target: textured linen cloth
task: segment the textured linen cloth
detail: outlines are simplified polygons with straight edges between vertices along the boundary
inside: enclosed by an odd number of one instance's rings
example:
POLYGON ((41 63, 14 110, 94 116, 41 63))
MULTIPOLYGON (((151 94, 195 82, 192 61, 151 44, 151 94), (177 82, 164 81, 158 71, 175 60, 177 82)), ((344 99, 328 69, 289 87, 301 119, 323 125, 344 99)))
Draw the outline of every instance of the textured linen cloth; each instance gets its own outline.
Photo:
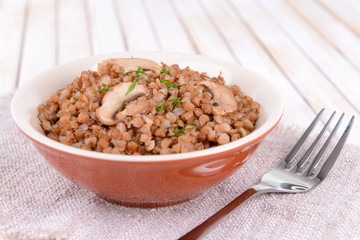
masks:
MULTIPOLYGON (((112 204, 77 186, 57 173, 41 156, 26 137, 16 128, 11 117, 10 110, 11 95, 0 97, 0 159, 0 239, 176 239, 206 219, 248 188, 259 181, 262 175, 273 167, 285 156, 302 132, 293 128, 278 127, 267 137, 254 156, 233 175, 220 184, 191 201, 175 206, 151 209, 131 208, 112 204)), ((322 184, 310 192, 301 194, 264 194, 251 199, 242 205, 231 215, 209 234, 205 239, 360 239, 360 147, 346 144, 334 170, 322 184)))

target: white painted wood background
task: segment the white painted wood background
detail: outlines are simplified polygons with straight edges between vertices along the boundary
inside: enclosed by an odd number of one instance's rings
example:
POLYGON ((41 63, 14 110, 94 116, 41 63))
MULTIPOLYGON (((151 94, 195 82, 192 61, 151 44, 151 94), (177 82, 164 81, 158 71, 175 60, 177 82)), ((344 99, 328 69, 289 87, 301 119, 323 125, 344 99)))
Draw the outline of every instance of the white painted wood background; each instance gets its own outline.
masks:
POLYGON ((354 128, 350 138, 351 142, 358 143, 360 132, 360 3, 356 0, 271 0, 131 0, 0 0, 0 94, 11 92, 35 75, 55 65, 75 59, 91 55, 132 50, 157 50, 201 54, 240 64, 251 69, 272 81, 282 93, 285 103, 285 114, 280 124, 298 126, 304 128, 321 108, 327 108, 323 121, 334 110, 346 113, 346 121, 354 114, 356 118, 354 128))

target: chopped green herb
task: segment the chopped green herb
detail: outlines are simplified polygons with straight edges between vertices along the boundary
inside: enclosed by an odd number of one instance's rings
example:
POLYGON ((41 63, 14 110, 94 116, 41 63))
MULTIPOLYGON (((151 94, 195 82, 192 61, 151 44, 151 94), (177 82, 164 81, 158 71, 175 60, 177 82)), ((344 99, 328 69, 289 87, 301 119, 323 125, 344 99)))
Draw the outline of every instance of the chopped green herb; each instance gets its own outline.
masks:
POLYGON ((128 76, 130 73, 135 72, 137 71, 129 71, 125 73, 124 72, 124 76, 128 76))
POLYGON ((188 124, 184 124, 186 125, 182 128, 178 128, 180 127, 176 126, 173 128, 173 132, 176 136, 180 136, 184 133, 185 133, 186 130, 191 130, 194 128, 185 128, 189 125, 197 126, 196 125, 195 123, 190 123, 188 124), (176 130, 177 129, 179 130, 176 130))
POLYGON ((168 75, 170 75, 170 70, 162 69, 160 72, 161 74, 164 73, 168 75))
POLYGON ((160 83, 161 82, 166 86, 170 88, 178 88, 183 86, 183 85, 172 83, 168 82, 170 81, 165 79, 160 79, 160 83))
POLYGON ((122 104, 123 104, 123 108, 124 108, 128 105, 127 104, 125 99, 122 104))
POLYGON ((156 110, 158 111, 162 111, 166 109, 168 107, 164 104, 160 105, 163 101, 163 98, 156 106, 156 110))
POLYGON ((129 87, 128 92, 127 90, 126 96, 132 91, 133 91, 136 85, 137 79, 134 79, 132 83, 129 87))
POLYGON ((110 86, 106 87, 107 86, 103 87, 103 88, 96 91, 96 93, 101 92, 105 92, 109 90, 110 88, 110 86))
POLYGON ((169 101, 173 106, 180 105, 181 105, 181 103, 182 97, 174 99, 169 100, 169 101))
POLYGON ((135 71, 129 71, 124 74, 126 76, 133 72, 135 72, 136 76, 137 79, 140 75, 141 74, 146 74, 146 75, 148 74, 141 70, 141 67, 137 67, 139 68, 135 71))
POLYGON ((156 110, 158 111, 162 111, 166 109, 168 107, 164 104, 160 105, 163 101, 163 98, 156 106, 156 110))
POLYGON ((194 123, 186 123, 185 126, 192 125, 193 126, 197 126, 197 124, 193 122, 194 123))
POLYGON ((185 128, 181 128, 181 129, 177 126, 176 125, 173 129, 173 133, 177 136, 181 136, 185 131, 185 128), (178 129, 180 130, 175 130, 178 129))
MULTIPOLYGON (((145 72, 141 70, 141 67, 137 67, 139 68, 135 71, 129 71, 124 74, 126 76, 133 72, 135 72, 136 76, 134 80, 130 86, 126 94, 127 96, 133 89, 134 91, 134 89, 136 85, 136 83, 140 76, 140 74, 145 74, 147 75, 147 73, 145 73, 145 72)), ((140 85, 143 83, 137 83, 140 85)))
POLYGON ((72 98, 76 101, 80 100, 77 98, 76 98, 72 98))
POLYGON ((201 93, 208 92, 210 91, 207 89, 203 89, 201 93))

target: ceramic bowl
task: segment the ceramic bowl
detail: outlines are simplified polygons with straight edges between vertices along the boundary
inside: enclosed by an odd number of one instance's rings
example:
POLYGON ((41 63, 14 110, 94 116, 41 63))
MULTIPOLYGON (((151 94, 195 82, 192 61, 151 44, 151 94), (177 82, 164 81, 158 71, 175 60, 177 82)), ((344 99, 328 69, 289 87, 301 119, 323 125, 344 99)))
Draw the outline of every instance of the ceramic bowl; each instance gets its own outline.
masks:
POLYGON ((127 52, 123 53, 92 56, 57 66, 35 77, 19 88, 13 99, 11 109, 14 120, 17 126, 32 142, 45 159, 61 174, 78 185, 109 201, 129 206, 142 207, 154 207, 165 206, 183 202, 197 196, 222 181, 233 173, 250 158, 265 136, 271 132, 280 120, 283 112, 283 105, 280 94, 270 82, 251 71, 238 65, 198 55, 183 54, 162 52, 127 52), (100 60, 116 57, 132 57, 149 58, 159 63, 178 64, 182 67, 190 66, 194 70, 207 72, 209 76, 217 76, 221 72, 227 84, 237 84, 244 93, 261 104, 260 114, 254 131, 245 137, 227 144, 204 150, 180 154, 143 156, 117 155, 88 151, 65 145, 52 140, 45 136, 37 118, 37 106, 49 99, 50 95, 59 89, 64 88, 84 70, 93 69, 100 60))

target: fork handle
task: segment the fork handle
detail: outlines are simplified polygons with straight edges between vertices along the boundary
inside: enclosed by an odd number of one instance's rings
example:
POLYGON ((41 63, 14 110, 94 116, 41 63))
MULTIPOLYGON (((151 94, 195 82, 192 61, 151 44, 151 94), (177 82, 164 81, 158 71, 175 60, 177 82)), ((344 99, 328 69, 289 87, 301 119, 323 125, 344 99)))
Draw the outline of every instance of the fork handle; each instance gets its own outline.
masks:
POLYGON ((201 237, 205 236, 212 228, 218 224, 235 209, 241 204, 250 198, 257 195, 261 193, 261 192, 254 189, 254 188, 250 188, 244 192, 239 196, 235 198, 235 199, 220 210, 202 223, 186 234, 180 238, 178 239, 181 240, 191 240, 198 239, 201 237))

